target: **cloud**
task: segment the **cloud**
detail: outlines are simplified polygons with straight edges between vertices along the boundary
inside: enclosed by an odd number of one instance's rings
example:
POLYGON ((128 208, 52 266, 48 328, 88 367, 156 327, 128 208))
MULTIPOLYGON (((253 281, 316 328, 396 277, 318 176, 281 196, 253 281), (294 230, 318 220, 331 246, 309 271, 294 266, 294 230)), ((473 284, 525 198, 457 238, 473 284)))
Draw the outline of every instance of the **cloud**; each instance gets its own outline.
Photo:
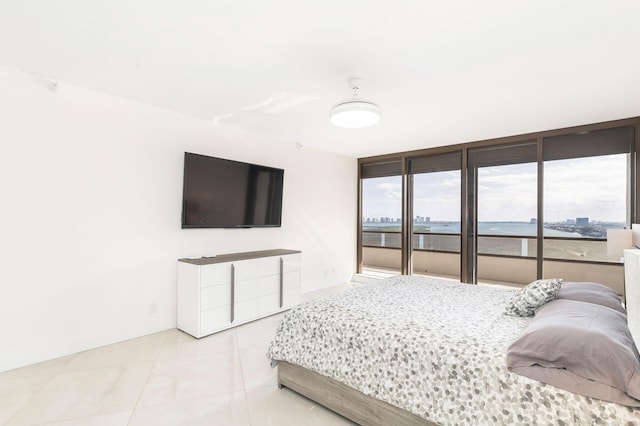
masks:
POLYGON ((527 221, 531 218, 537 216, 537 164, 533 163, 509 165, 497 167, 480 168, 478 172, 478 220, 487 222, 498 221, 527 221))
POLYGON ((363 181, 363 210, 363 216, 368 217, 388 217, 397 218, 401 217, 402 207, 402 182, 399 176, 386 177, 369 179, 363 181))
MULTIPOLYGON (((627 154, 548 161, 544 163, 544 221, 557 222, 578 217, 588 217, 592 220, 625 222, 627 214, 627 154)), ((478 212, 480 221, 526 221, 537 216, 537 163, 481 168, 478 173, 478 212)), ((452 171, 414 175, 414 215, 428 216, 435 220, 460 220, 460 171, 452 171)), ((401 181, 399 176, 385 178, 365 179, 363 183, 363 214, 368 217, 399 217, 401 213, 401 181)))
POLYGON ((447 172, 439 172, 414 175, 414 216, 422 216, 429 217, 435 221, 460 221, 460 199, 461 175, 460 171, 449 171, 447 172))
POLYGON ((619 222, 625 222, 627 214, 627 156, 623 154, 606 156, 550 161, 545 163, 545 221, 560 221, 571 218, 580 217, 588 217, 592 220, 619 222))

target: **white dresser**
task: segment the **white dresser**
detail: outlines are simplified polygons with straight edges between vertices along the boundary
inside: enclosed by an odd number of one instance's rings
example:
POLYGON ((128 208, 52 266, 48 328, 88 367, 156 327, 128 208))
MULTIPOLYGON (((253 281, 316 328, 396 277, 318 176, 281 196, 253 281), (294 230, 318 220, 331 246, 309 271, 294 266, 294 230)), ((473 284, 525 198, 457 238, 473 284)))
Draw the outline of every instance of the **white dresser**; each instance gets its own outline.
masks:
POLYGON ((640 249, 624 249, 625 293, 625 301, 627 313, 627 317, 628 325, 637 347, 640 347, 640 249))
POLYGON ((263 251, 228 254, 208 258, 186 259, 178 260, 177 328, 198 338, 263 317, 286 310, 300 302, 301 271, 301 251, 279 249, 263 251))

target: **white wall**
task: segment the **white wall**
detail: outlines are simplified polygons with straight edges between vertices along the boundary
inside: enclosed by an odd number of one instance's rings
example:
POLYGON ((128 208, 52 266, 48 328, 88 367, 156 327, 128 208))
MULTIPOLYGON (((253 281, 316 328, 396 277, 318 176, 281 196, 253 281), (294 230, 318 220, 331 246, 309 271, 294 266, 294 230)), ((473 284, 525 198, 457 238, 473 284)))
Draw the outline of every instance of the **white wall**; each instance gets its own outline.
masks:
POLYGON ((46 80, 0 67, 0 195, 2 199, 0 221, 0 371, 174 327, 176 319, 176 258, 276 248, 303 250, 303 293, 347 281, 356 268, 356 160, 289 144, 280 147, 262 136, 231 128, 221 128, 212 123, 61 83, 58 92, 49 91, 46 80), (183 155, 186 151, 285 168, 285 180, 282 227, 263 229, 180 229, 183 155))

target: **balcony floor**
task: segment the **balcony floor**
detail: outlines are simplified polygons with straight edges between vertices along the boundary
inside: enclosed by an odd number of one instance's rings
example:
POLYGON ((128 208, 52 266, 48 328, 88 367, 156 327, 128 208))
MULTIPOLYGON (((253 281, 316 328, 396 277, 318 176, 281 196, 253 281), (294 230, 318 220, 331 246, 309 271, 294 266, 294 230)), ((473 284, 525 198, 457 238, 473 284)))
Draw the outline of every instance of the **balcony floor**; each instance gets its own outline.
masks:
MULTIPOLYGON (((387 268, 364 266, 361 274, 357 274, 352 281, 359 282, 368 282, 373 280, 386 278, 391 276, 398 275, 400 271, 387 268)), ((523 287, 523 284, 514 283, 483 279, 479 279, 478 285, 518 289, 523 287)), ((444 275, 437 275, 422 273, 414 273, 414 275, 459 282, 459 277, 444 275)))

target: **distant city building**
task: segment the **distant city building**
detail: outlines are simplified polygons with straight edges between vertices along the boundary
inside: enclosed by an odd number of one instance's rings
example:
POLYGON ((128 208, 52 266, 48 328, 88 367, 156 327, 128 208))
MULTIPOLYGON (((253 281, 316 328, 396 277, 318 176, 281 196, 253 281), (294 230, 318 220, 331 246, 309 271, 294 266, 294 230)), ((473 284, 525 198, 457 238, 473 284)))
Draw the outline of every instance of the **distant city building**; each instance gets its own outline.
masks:
POLYGON ((589 218, 587 217, 580 217, 576 218, 576 225, 589 225, 589 218))
POLYGON ((575 219, 566 219, 565 223, 570 224, 575 224, 575 219))
POLYGON ((430 217, 416 216, 415 219, 415 223, 430 223, 430 217))
POLYGON ((531 218, 530 220, 530 224, 537 224, 537 218, 531 218))

